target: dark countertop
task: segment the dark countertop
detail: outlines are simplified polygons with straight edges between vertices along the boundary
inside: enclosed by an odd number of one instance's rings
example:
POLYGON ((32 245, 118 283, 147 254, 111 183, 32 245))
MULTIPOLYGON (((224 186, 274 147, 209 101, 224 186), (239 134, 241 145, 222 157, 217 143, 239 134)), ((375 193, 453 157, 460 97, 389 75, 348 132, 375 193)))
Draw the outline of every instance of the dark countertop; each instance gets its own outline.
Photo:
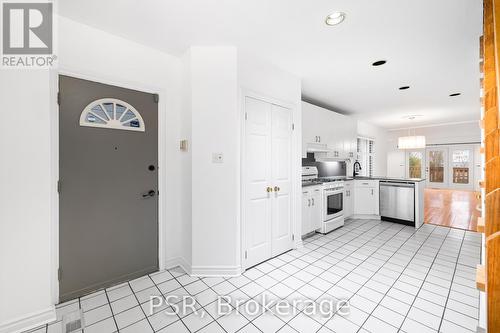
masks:
POLYGON ((379 176, 369 177, 361 176, 357 176, 353 179, 362 180, 370 180, 389 181, 412 182, 416 183, 425 181, 427 179, 417 178, 405 178, 389 177, 379 176))
POLYGON ((321 185, 324 183, 322 182, 303 182, 302 185, 303 189, 305 187, 316 186, 321 185))
MULTIPOLYGON (((370 180, 389 181, 410 182, 414 183, 421 182, 425 181, 425 179, 417 178, 406 178, 388 177, 380 176, 370 177, 362 176, 358 176, 354 178, 350 177, 345 178, 344 181, 361 180, 370 180)), ((324 182, 319 181, 316 181, 312 182, 303 182, 301 187, 305 187, 322 185, 324 182)))

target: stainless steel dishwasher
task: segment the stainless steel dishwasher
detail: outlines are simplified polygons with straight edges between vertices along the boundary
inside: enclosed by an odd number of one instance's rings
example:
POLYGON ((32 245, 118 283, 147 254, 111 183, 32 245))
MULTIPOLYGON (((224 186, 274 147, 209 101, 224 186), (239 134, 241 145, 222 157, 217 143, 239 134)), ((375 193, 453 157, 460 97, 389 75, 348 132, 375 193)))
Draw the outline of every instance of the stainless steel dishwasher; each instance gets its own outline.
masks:
POLYGON ((411 182, 399 181, 392 181, 388 180, 386 181, 380 181, 380 214, 382 220, 401 223, 409 225, 415 225, 415 184, 411 182))

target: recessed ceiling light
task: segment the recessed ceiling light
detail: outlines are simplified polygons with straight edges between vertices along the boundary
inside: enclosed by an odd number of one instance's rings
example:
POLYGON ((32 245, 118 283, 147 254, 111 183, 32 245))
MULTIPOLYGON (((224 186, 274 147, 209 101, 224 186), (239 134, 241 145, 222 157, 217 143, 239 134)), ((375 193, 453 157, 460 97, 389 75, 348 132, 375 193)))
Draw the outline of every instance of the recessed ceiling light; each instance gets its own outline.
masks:
POLYGON ((453 93, 448 96, 453 97, 461 95, 461 93, 453 93))
POLYGON ((404 119, 413 120, 424 116, 419 114, 415 114, 413 115, 407 115, 402 117, 402 119, 404 119))
POLYGON ((398 89, 400 90, 406 90, 410 88, 410 86, 403 86, 398 89))
POLYGON ((372 62, 372 66, 380 66, 386 64, 387 61, 385 60, 380 60, 378 61, 377 61, 373 63, 372 62))
POLYGON ((337 25, 343 22, 345 18, 346 14, 342 12, 334 12, 326 17, 325 22, 327 25, 332 26, 337 25))

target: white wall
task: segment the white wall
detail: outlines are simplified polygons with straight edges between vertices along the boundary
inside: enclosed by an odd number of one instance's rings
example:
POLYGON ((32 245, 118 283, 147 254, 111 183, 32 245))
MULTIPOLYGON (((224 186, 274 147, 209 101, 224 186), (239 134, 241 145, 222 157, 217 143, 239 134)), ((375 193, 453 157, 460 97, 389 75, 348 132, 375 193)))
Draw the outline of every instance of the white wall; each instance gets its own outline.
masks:
MULTIPOLYGON (((57 167, 57 152, 52 151, 50 138, 58 130, 51 127, 51 117, 57 119, 56 108, 50 106, 50 101, 55 99, 56 89, 50 90, 48 71, 34 71, 12 70, 1 72, 2 134, 2 158, 10 163, 1 163, 1 183, 0 266, 0 331, 5 323, 28 317, 38 311, 48 310, 56 301, 56 270, 58 257, 50 249, 57 249, 57 209, 51 205, 51 197, 55 191, 57 175, 51 176, 51 162, 57 167)), ((190 214, 183 214, 180 194, 185 176, 181 171, 183 156, 178 148, 179 139, 185 136, 185 128, 180 127, 182 70, 181 60, 150 48, 61 17, 58 22, 59 42, 58 55, 61 71, 65 74, 152 92, 160 92, 160 121, 166 123, 166 131, 160 140, 165 143, 164 160, 160 161, 160 172, 164 190, 160 195, 160 208, 165 215, 166 227, 161 234, 165 244, 163 263, 175 262, 182 254, 180 233, 190 214)))
MULTIPOLYGON (((190 118, 192 126, 191 150, 192 162, 186 162, 186 168, 190 166, 192 180, 190 193, 192 200, 192 222, 191 226, 192 240, 186 239, 191 249, 192 271, 194 275, 237 275, 241 270, 241 231, 240 198, 241 180, 240 176, 241 140, 241 100, 243 92, 248 90, 293 106, 293 120, 297 125, 294 134, 295 159, 292 174, 294 175, 295 201, 300 192, 300 113, 301 79, 264 62, 251 55, 238 53, 235 47, 192 46, 183 58, 186 72, 184 96, 186 100, 184 104, 189 115, 184 115, 187 122, 190 118), (212 153, 222 153, 225 161, 220 164, 212 162, 212 153)), ((300 217, 300 206, 297 201, 295 214, 300 217)))
POLYGON ((184 268, 187 272, 191 273, 192 255, 192 166, 192 135, 191 97, 191 52, 188 50, 182 59, 183 71, 182 102, 183 108, 180 119, 181 136, 181 140, 187 140, 188 144, 187 151, 181 152, 181 160, 180 177, 183 185, 178 193, 181 201, 181 215, 182 227, 178 236, 181 243, 181 256, 184 268))
MULTIPOLYGON (((388 153, 387 157, 388 169, 388 176, 395 177, 407 177, 408 175, 406 156, 406 152, 398 149, 398 137, 412 135, 422 135, 426 137, 426 145, 433 145, 473 144, 475 148, 481 140, 481 134, 478 122, 463 123, 443 125, 430 126, 413 129, 393 130, 388 131, 388 153)), ((479 158, 475 157, 474 177, 475 177, 474 185, 478 187, 478 181, 481 176, 481 169, 476 166, 481 164, 479 158)))
MULTIPOLYGON (((294 143, 297 148, 294 174, 297 178, 295 189, 300 194, 300 79, 245 54, 239 58, 235 47, 193 47, 184 58, 176 58, 167 54, 73 21, 59 17, 59 46, 58 55, 61 73, 110 84, 160 93, 160 121, 166 125, 166 131, 160 139, 165 145, 159 169, 164 190, 160 194, 160 206, 167 222, 160 235, 165 244, 163 265, 182 263, 189 272, 192 267, 209 275, 211 267, 227 268, 234 273, 240 265, 240 223, 239 219, 240 163, 240 88, 249 89, 295 105, 293 117, 295 125, 294 143), (212 152, 224 153, 224 164, 212 164, 212 152), (189 152, 179 151, 180 139, 189 139, 189 152)), ((57 142, 50 142, 57 139, 57 108, 54 104, 57 88, 50 83, 51 78, 57 81, 57 73, 50 74, 46 71, 1 71, 1 104, 2 116, 1 138, 2 158, 10 163, 1 163, 0 262, 0 333, 7 323, 41 313, 48 319, 53 315, 53 305, 56 301, 57 235, 57 199, 56 192, 57 142)), ((295 200, 296 214, 300 216, 300 203, 295 200)))
POLYGON ((239 224, 239 139, 238 89, 237 82, 237 51, 235 47, 190 47, 190 81, 191 93, 192 155, 192 274, 203 275, 219 274, 234 275, 240 272, 240 257, 238 252, 239 224), (223 163, 214 163, 212 160, 212 153, 223 153, 223 163))
POLYGON ((374 153, 375 155, 373 175, 376 176, 386 176, 387 172, 387 156, 388 148, 387 146, 388 134, 387 130, 366 122, 358 120, 357 128, 358 136, 372 138, 376 141, 374 145, 375 150, 374 153))
MULTIPOLYGON (((426 136, 426 144, 444 144, 467 143, 479 143, 481 139, 481 135, 480 131, 479 122, 468 122, 470 123, 453 124, 424 127, 413 129, 410 130, 411 135, 422 135, 426 136)), ((408 129, 401 130, 392 130, 388 131, 389 150, 397 150, 397 138, 401 136, 408 136, 408 129)))
POLYGON ((50 183, 51 165, 49 72, 45 70, 0 70, 0 110, 1 115, 0 130, 0 270, 0 332, 8 331, 9 323, 15 323, 19 319, 40 315, 39 319, 49 319, 54 314, 51 297, 51 245, 54 240, 51 236, 51 189, 56 185, 50 183))

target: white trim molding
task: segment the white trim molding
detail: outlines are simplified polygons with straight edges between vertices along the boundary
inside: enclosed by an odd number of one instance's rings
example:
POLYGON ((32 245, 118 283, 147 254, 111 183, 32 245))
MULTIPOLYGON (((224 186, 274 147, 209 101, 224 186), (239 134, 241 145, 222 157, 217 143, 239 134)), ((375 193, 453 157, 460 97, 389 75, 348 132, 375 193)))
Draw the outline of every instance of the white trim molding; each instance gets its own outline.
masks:
POLYGON ((190 275, 198 277, 236 277, 241 275, 242 271, 242 266, 192 266, 190 275))
POLYGON ((191 275, 191 266, 185 258, 178 256, 180 257, 176 257, 169 259, 166 260, 164 265, 164 269, 171 269, 177 267, 181 267, 187 274, 191 275))
POLYGON ((29 330, 48 323, 56 320, 56 312, 54 306, 50 306, 49 308, 36 312, 29 314, 26 316, 20 317, 8 322, 0 324, 0 333, 14 333, 29 330))

